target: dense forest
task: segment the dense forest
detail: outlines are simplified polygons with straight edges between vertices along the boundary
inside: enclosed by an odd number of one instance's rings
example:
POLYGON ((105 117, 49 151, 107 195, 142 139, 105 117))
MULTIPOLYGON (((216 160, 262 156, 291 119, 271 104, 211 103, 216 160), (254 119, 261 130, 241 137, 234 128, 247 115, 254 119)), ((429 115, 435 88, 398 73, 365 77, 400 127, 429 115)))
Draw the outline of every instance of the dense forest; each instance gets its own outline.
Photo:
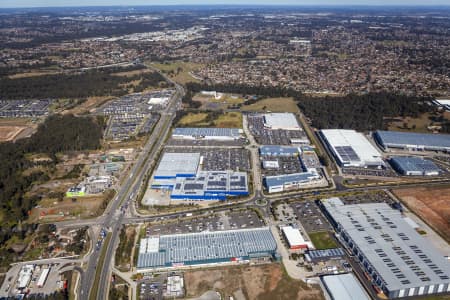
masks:
MULTIPOLYGON (((20 140, 15 143, 10 142, 0 143, 0 159, 2 163, 0 169, 0 214, 2 222, 0 229, 0 244, 3 244, 14 235, 21 239, 30 226, 23 226, 17 227, 18 222, 26 219, 29 211, 39 199, 26 197, 25 194, 34 182, 43 181, 48 179, 47 175, 41 171, 36 171, 24 176, 24 170, 34 166, 34 163, 28 160, 25 155, 29 153, 44 153, 54 158, 52 164, 56 162, 55 154, 61 151, 92 149, 100 148, 103 128, 103 120, 84 117, 76 117, 72 115, 56 116, 50 117, 42 124, 38 128, 37 132, 29 138, 20 140)), ((0 264, 7 258, 7 254, 1 248, 0 259, 0 264)))
POLYGON ((102 70, 91 70, 83 72, 70 74, 59 74, 16 78, 12 79, 8 77, 0 78, 0 98, 5 99, 67 98, 83 98, 93 96, 121 96, 129 93, 126 86, 130 81, 141 80, 140 84, 136 88, 136 92, 141 91, 150 86, 158 86, 166 80, 157 72, 153 72, 138 74, 131 76, 118 76, 111 73, 121 71, 116 69, 113 70, 107 69, 102 70))
POLYGON ((431 99, 386 93, 372 93, 364 95, 350 95, 338 97, 317 97, 297 96, 296 99, 300 108, 308 118, 312 119, 312 125, 318 129, 330 128, 354 129, 360 131, 367 131, 379 129, 386 129, 386 125, 385 118, 399 117, 417 117, 421 114, 430 110, 428 102, 431 99))

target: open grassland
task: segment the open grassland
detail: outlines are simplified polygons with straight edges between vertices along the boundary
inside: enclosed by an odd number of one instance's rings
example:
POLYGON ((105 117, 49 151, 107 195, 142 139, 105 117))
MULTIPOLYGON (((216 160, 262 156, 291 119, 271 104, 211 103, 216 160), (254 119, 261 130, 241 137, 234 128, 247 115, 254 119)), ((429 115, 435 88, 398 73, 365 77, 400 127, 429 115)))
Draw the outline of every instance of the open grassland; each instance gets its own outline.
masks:
POLYGON ((201 109, 208 110, 224 110, 229 108, 233 108, 237 105, 243 104, 245 101, 243 97, 241 96, 230 94, 223 94, 221 98, 216 99, 214 96, 204 95, 198 92, 193 98, 194 101, 197 101, 202 103, 201 109))
POLYGON ((290 98, 269 98, 260 100, 253 104, 241 106, 243 111, 252 111, 261 112, 265 111, 278 112, 290 112, 295 113, 299 112, 299 108, 293 98, 289 97, 290 98))
POLYGON ((177 125, 185 127, 203 127, 226 128, 242 128, 242 114, 238 112, 228 112, 220 114, 216 114, 209 112, 200 112, 198 113, 189 113, 182 118, 180 120, 177 125))
POLYGON ((110 96, 95 96, 91 97, 88 97, 87 100, 78 105, 71 109, 67 110, 64 111, 65 114, 81 114, 91 112, 96 108, 103 104, 112 99, 114 99, 114 97, 110 96))
POLYGON ((152 63, 151 65, 160 70, 164 73, 168 75, 172 80, 181 84, 184 84, 188 82, 198 82, 198 80, 191 76, 190 73, 204 66, 197 63, 178 61, 163 63, 152 63))
POLYGON ((439 188, 431 187, 421 187, 419 188, 411 188, 394 190, 394 194, 398 197, 416 214, 443 237, 448 242, 450 242, 450 187, 443 187, 439 188))
POLYGON ((210 290, 214 290, 219 292, 223 299, 227 299, 231 296, 237 298, 241 295, 250 300, 270 300, 275 299, 280 300, 311 299, 324 299, 320 289, 307 286, 304 282, 296 280, 290 278, 282 268, 280 264, 275 263, 256 266, 234 266, 212 269, 189 271, 185 273, 186 296, 189 298, 199 296, 210 290))
POLYGON ((335 241, 331 237, 329 232, 324 231, 322 232, 318 232, 310 233, 308 234, 311 240, 311 241, 318 250, 323 249, 328 249, 337 247, 337 245, 335 241))
POLYGON ((57 74, 59 72, 56 70, 30 70, 30 71, 22 73, 19 73, 7 76, 11 79, 23 78, 30 77, 38 76, 49 75, 57 74))
POLYGON ((429 113, 425 113, 423 114, 417 118, 406 117, 404 118, 396 118, 390 122, 388 124, 388 130, 402 131, 409 132, 428 132, 430 131, 426 128, 432 123, 429 119, 430 115, 429 113))

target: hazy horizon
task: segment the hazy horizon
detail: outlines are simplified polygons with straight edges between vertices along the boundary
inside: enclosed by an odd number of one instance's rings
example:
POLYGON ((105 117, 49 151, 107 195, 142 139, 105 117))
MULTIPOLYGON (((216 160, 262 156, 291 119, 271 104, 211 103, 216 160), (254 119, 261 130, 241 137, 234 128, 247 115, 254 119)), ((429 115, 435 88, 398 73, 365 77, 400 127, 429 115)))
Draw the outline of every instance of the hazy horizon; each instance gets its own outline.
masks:
POLYGON ((256 6, 410 6, 416 6, 420 7, 433 6, 450 6, 450 0, 431 0, 426 2, 419 0, 396 0, 392 1, 382 0, 366 0, 362 1, 352 0, 341 1, 325 0, 314 1, 310 0, 303 1, 283 0, 276 2, 264 0, 249 0, 239 1, 233 0, 229 1, 219 0, 165 0, 167 1, 155 0, 148 1, 138 0, 125 1, 123 0, 81 0, 77 1, 55 0, 49 0, 45 1, 39 0, 17 0, 12 3, 0 3, 0 8, 17 8, 62 7, 75 7, 110 6, 183 6, 183 5, 194 6, 220 5, 241 6, 249 5, 256 6))

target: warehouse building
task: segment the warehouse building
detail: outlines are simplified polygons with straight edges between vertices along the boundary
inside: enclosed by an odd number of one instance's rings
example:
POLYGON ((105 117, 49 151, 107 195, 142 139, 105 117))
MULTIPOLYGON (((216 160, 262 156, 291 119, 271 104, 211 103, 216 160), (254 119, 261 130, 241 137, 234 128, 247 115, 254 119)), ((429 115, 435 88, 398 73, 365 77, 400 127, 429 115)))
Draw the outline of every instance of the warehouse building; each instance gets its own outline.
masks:
POLYGON ((398 172, 403 175, 412 176, 435 176, 439 175, 441 171, 432 161, 418 157, 404 157, 398 156, 400 157, 392 157, 389 161, 393 168, 398 172))
POLYGON ((264 121, 264 126, 269 129, 276 130, 280 129, 285 130, 302 130, 302 129, 298 123, 296 118, 294 114, 290 113, 268 113, 263 115, 264 121))
POLYGON ((200 160, 200 153, 164 153, 158 166, 154 174, 154 179, 169 179, 179 177, 192 177, 196 174, 200 160))
POLYGON ((392 209, 387 203, 373 203, 346 205, 338 198, 330 198, 319 203, 335 228, 341 242, 359 261, 361 266, 374 285, 378 287, 389 298, 396 298, 450 292, 450 262, 439 253, 403 219, 400 211, 392 209))
POLYGON ((342 167, 361 167, 365 168, 370 167, 375 167, 380 168, 386 166, 381 155, 378 151, 367 139, 364 135, 353 130, 328 129, 326 130, 321 130, 320 134, 326 145, 329 150, 335 158, 338 164, 342 167))
POLYGON ((230 141, 240 139, 242 136, 242 130, 237 128, 176 128, 173 130, 172 137, 175 139, 179 139, 196 140, 200 139, 209 140, 230 141))
POLYGON ((291 226, 283 226, 282 228, 281 226, 281 231, 289 246, 290 251, 291 250, 310 249, 314 249, 314 245, 309 241, 305 241, 298 228, 294 228, 291 226))
POLYGON ((271 231, 267 226, 263 228, 210 232, 206 232, 157 236, 141 239, 137 267, 139 269, 164 268, 199 265, 211 265, 236 262, 247 262, 253 259, 273 258, 276 253, 276 243, 271 231))
POLYGON ((247 174, 244 172, 222 171, 202 171, 197 173, 195 177, 188 178, 182 177, 177 178, 171 194, 171 199, 176 200, 225 200, 229 196, 245 196, 249 194, 248 189, 248 183, 247 174))
POLYGON ((284 157, 288 157, 297 156, 301 153, 301 149, 298 147, 281 146, 271 145, 264 145, 266 146, 261 146, 259 149, 260 156, 265 156, 284 157))
POLYGON ((365 291, 361 285, 352 273, 346 273, 348 274, 331 275, 320 277, 328 293, 333 300, 369 300, 371 299, 365 291))
POLYGON ((374 138, 381 147, 386 150, 393 149, 400 149, 412 151, 437 151, 450 152, 450 135, 442 134, 411 133, 407 132, 381 131, 376 131, 374 134, 374 138))
POLYGON ((273 176, 266 176, 263 181, 265 186, 269 193, 281 192, 286 191, 293 190, 301 188, 315 180, 322 179, 316 169, 308 169, 306 172, 290 174, 281 175, 273 176))

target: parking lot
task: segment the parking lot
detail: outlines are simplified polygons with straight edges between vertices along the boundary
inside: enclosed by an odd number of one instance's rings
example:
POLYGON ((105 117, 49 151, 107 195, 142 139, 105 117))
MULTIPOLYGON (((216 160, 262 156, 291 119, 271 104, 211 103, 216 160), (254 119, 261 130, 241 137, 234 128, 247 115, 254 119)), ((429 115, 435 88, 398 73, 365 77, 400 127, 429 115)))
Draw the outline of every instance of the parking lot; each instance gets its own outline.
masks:
POLYGON ((231 212, 227 214, 229 225, 230 223, 230 229, 256 228, 265 226, 264 221, 260 219, 256 213, 254 211, 250 210, 245 210, 243 211, 231 212))
POLYGON ((263 156, 262 159, 265 160, 270 161, 274 161, 276 160, 278 162, 279 168, 275 169, 264 169, 263 167, 262 171, 263 175, 268 176, 280 175, 285 174, 290 174, 304 172, 301 162, 299 158, 300 157, 273 157, 263 156))
POLYGON ((252 228, 260 227, 264 226, 264 221, 259 218, 255 211, 245 209, 247 210, 235 210, 224 212, 219 212, 212 215, 208 213, 180 219, 175 219, 177 218, 158 220, 160 221, 166 222, 166 224, 153 224, 147 227, 146 232, 147 236, 154 235, 162 235, 201 232, 204 231, 214 231, 235 229, 252 228))
POLYGON ((189 148, 184 148, 181 150, 177 147, 166 147, 164 152, 199 152, 202 157, 203 155, 202 170, 208 171, 222 171, 226 170, 243 171, 248 171, 251 169, 250 160, 250 154, 248 150, 240 148, 221 148, 213 149, 197 148, 193 147, 189 148))
POLYGON ((129 138, 138 134, 144 134, 150 132, 153 127, 156 123, 158 119, 157 115, 152 114, 128 113, 123 114, 119 114, 111 116, 108 123, 108 126, 105 132, 105 137, 109 139, 116 140, 124 140, 129 138))
POLYGON ((322 167, 320 162, 316 154, 312 152, 310 153, 304 152, 301 154, 301 158, 305 168, 320 168, 322 167))
POLYGON ((346 175, 365 176, 389 177, 395 177, 398 175, 397 174, 391 167, 387 165, 385 169, 364 168, 352 168, 346 167, 342 168, 342 173, 346 175))
POLYGON ((271 130, 264 127, 264 119, 262 114, 249 114, 248 117, 248 126, 250 131, 260 145, 291 145, 291 139, 307 139, 305 132, 301 130, 271 130))
POLYGON ((0 100, 0 117, 16 118, 21 117, 37 117, 47 115, 50 107, 54 100, 49 99, 31 100, 0 100))
POLYGON ((333 230, 331 226, 323 215, 319 208, 314 201, 303 201, 301 202, 295 202, 291 204, 292 210, 293 208, 294 213, 298 219, 302 224, 306 232, 313 232, 333 230))
POLYGON ((385 202, 389 204, 391 204, 395 202, 387 193, 381 191, 379 192, 367 193, 363 193, 359 194, 346 196, 344 197, 340 197, 341 200, 346 204, 351 204, 372 203, 380 203, 385 202))
POLYGON ((159 300, 163 299, 163 293, 164 281, 166 280, 167 276, 164 274, 161 275, 156 277, 152 276, 146 276, 148 277, 144 279, 140 281, 139 281, 138 285, 139 293, 139 299, 152 300, 159 300))

